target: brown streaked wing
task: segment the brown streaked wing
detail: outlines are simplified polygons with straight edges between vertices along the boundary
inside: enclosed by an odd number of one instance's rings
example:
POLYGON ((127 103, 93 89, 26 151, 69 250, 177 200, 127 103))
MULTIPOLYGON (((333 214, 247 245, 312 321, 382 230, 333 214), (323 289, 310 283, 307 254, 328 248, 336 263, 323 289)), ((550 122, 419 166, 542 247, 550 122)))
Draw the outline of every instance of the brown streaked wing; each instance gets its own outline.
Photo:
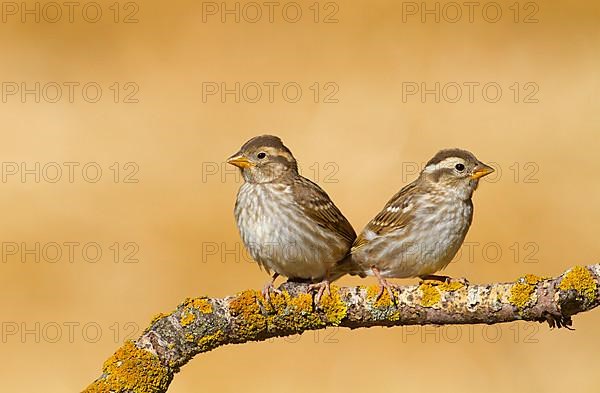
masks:
POLYGON ((292 183, 293 191, 296 200, 306 214, 320 225, 339 234, 351 244, 356 237, 356 233, 351 225, 341 212, 330 199, 326 192, 313 182, 299 175, 292 183))
POLYGON ((405 212, 404 209, 410 202, 417 189, 417 182, 415 181, 404 187, 389 200, 384 207, 367 225, 355 241, 352 247, 351 252, 365 245, 368 241, 364 236, 365 232, 370 231, 378 235, 384 235, 391 231, 404 227, 411 219, 413 215, 409 212, 405 212), (396 211, 390 211, 389 208, 395 208, 396 211))

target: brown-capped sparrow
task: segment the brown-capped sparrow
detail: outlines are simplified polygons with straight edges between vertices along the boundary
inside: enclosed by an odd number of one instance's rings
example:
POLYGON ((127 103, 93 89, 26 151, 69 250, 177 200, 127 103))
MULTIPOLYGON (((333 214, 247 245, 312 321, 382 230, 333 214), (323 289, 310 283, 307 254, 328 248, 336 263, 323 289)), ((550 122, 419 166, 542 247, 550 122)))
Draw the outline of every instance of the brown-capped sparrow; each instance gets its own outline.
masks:
POLYGON ((227 162, 240 168, 245 181, 238 191, 235 207, 235 217, 242 240, 252 258, 269 273, 274 272, 271 280, 262 291, 268 301, 270 291, 278 291, 272 286, 279 274, 292 280, 300 280, 312 283, 311 290, 319 289, 314 300, 318 303, 324 290, 329 290, 329 271, 346 256, 356 236, 354 229, 326 193, 316 184, 300 175, 296 161, 291 152, 277 136, 265 135, 255 137, 246 142, 236 154, 229 158, 227 162))
POLYGON ((402 278, 419 277, 423 279, 448 279, 448 277, 433 275, 449 264, 461 246, 472 222, 473 212, 472 195, 477 187, 480 178, 494 172, 491 167, 481 162, 469 151, 457 149, 446 149, 438 152, 426 165, 417 179, 400 190, 368 224, 355 241, 351 249, 350 262, 339 266, 352 274, 376 276, 381 286, 380 297, 385 288, 394 300, 393 292, 385 278, 402 278))

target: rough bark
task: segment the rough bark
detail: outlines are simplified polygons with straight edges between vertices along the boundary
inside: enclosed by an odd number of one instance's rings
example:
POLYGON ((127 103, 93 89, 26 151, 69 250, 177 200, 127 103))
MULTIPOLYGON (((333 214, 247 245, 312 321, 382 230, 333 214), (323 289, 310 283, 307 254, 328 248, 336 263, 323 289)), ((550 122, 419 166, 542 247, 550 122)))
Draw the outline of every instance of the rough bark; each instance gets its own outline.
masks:
POLYGON ((282 285, 282 294, 271 295, 271 302, 266 302, 259 291, 249 290, 224 298, 211 298, 203 297, 187 299, 169 314, 158 314, 137 341, 128 341, 104 363, 102 375, 83 392, 166 392, 175 373, 198 353, 206 352, 227 344, 236 344, 291 335, 332 326, 346 327, 350 329, 377 326, 468 324, 492 324, 518 321, 546 322, 552 327, 569 327, 572 323, 571 316, 595 308, 599 303, 598 289, 600 276, 600 264, 585 267, 577 266, 554 279, 527 275, 514 282, 477 285, 457 282, 443 283, 423 282, 418 285, 398 287, 396 291, 397 301, 393 302, 386 292, 378 300, 379 286, 340 288, 333 286, 331 295, 324 295, 318 307, 314 306, 306 284, 288 283, 282 285))

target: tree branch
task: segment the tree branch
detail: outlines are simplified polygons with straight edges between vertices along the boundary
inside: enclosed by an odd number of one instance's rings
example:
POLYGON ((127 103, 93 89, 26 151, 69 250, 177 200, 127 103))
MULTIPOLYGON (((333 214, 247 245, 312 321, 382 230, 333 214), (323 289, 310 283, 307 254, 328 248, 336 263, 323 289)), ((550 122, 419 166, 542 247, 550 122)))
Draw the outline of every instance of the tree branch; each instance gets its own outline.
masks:
POLYGON ((456 282, 440 283, 423 282, 418 285, 398 287, 396 293, 399 301, 395 305, 386 293, 377 301, 378 286, 345 288, 332 287, 332 294, 323 296, 319 307, 314 307, 306 284, 286 283, 282 285, 283 294, 271 296, 271 303, 266 302, 260 292, 248 290, 233 296, 215 299, 203 297, 187 299, 170 314, 156 316, 150 325, 136 341, 128 341, 104 363, 102 375, 83 392, 166 392, 174 374, 197 354, 222 346, 291 335, 332 326, 355 328, 379 326, 466 324, 493 324, 522 320, 527 321, 548 322, 551 327, 568 327, 572 324, 571 316, 594 308, 599 305, 600 264, 584 267, 577 266, 555 278, 543 278, 528 274, 514 282, 483 285, 473 285, 456 282))

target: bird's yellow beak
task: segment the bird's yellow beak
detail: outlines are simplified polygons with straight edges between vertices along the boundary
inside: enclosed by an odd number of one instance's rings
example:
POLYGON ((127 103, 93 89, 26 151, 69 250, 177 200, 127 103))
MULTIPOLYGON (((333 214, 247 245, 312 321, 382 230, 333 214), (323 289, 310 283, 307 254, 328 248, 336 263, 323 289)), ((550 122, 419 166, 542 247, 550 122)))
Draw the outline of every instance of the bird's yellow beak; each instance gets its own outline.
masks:
POLYGON ((247 159, 247 158, 240 154, 235 154, 226 161, 227 163, 243 169, 245 168, 249 168, 250 167, 255 165, 247 159))
POLYGON ((487 175, 495 171, 494 170, 493 168, 485 164, 481 163, 479 163, 474 169, 472 175, 471 173, 471 178, 474 179, 478 179, 487 175))

